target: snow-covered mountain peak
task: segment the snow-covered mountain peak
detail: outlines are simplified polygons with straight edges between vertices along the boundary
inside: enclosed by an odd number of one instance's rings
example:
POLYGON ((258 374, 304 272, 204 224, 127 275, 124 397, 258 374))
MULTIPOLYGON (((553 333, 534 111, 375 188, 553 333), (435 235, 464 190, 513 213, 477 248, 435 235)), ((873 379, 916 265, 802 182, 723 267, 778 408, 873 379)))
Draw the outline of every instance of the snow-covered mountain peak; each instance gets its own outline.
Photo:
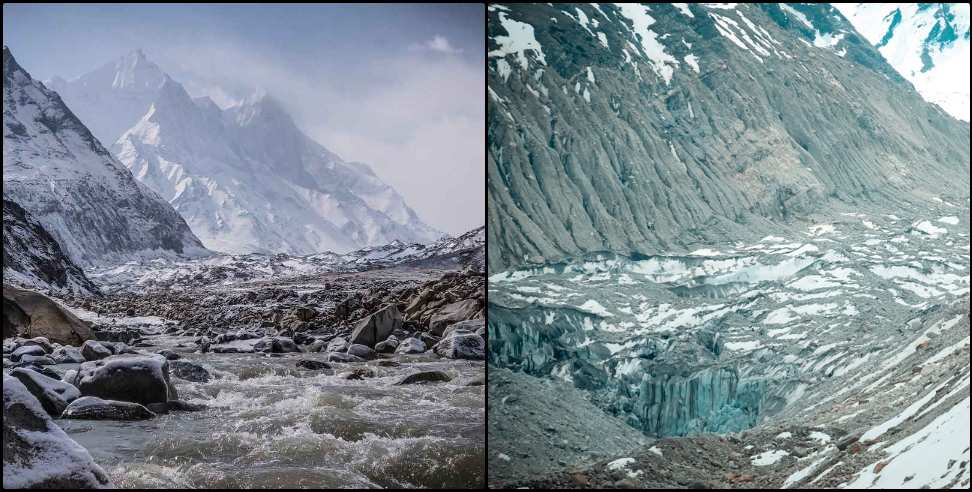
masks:
POLYGON ((868 41, 873 44, 894 68, 915 86, 925 99, 938 105, 958 119, 969 121, 970 48, 970 4, 927 3, 911 4, 883 3, 858 3, 854 4, 833 4, 868 41))
MULTIPOLYGON (((208 248, 230 253, 279 252, 306 254, 327 250, 344 251, 401 240, 407 243, 427 243, 437 239, 443 234, 422 222, 397 191, 386 184, 364 163, 348 163, 303 133, 280 101, 262 89, 223 111, 208 98, 192 98, 182 85, 159 70, 158 83, 152 91, 136 91, 107 84, 94 85, 71 81, 63 88, 65 99, 83 121, 90 120, 110 135, 103 140, 112 143, 111 150, 136 178, 163 196, 180 212, 208 248), (118 135, 109 133, 119 127, 118 135)), ((117 62, 118 66, 156 65, 134 53, 117 62)), ((98 79, 89 74, 77 80, 98 79)))
POLYGON ((228 109, 240 127, 245 127, 261 125, 282 125, 296 128, 295 124, 280 102, 265 90, 260 90, 243 99, 239 104, 228 109))

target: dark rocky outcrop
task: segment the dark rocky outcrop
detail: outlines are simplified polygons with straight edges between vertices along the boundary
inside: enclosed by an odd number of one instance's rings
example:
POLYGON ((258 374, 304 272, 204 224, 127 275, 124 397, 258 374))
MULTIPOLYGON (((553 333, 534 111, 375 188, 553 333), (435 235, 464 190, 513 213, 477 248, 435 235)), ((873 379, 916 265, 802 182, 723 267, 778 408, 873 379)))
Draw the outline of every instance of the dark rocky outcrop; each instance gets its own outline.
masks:
MULTIPOLYGON (((3 199, 3 270, 15 272, 26 282, 34 285, 83 294, 99 293, 98 289, 77 265, 67 257, 58 243, 29 213, 16 203, 7 199, 3 199)), ((4 301, 4 312, 8 310, 8 303, 4 301)))

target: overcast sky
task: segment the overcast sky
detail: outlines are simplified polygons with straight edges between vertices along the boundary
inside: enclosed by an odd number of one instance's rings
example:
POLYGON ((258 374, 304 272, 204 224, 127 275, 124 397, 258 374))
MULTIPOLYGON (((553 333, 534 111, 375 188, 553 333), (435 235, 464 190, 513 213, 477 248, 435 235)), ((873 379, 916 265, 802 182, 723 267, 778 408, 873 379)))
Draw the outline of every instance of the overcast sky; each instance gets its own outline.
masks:
POLYGON ((369 163, 380 177, 396 188, 427 223, 448 233, 460 233, 485 224, 485 55, 484 6, 478 5, 46 5, 4 4, 3 9, 3 40, 21 65, 37 79, 45 80, 57 75, 69 80, 139 48, 195 96, 206 94, 224 106, 260 87, 284 103, 304 131, 346 160, 369 163))

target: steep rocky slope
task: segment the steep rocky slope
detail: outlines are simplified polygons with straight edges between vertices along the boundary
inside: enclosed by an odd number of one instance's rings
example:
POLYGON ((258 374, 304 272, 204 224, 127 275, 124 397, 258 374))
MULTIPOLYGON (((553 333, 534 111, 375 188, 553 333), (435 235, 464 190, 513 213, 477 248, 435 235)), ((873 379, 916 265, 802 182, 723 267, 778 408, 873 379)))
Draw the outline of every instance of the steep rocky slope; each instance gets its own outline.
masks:
POLYGON ((56 240, 22 208, 14 202, 4 199, 3 204, 3 269, 4 283, 11 283, 38 288, 81 293, 91 293, 99 291, 79 267, 66 257, 56 240))
POLYGON ((489 89, 488 134, 489 267, 493 272, 526 263, 543 263, 601 250, 629 254, 687 250, 694 245, 759 237, 800 224, 809 214, 840 206, 925 207, 935 199, 965 202, 969 188, 953 185, 969 181, 969 128, 925 101, 837 11, 827 5, 789 4, 666 4, 646 5, 490 5, 488 52, 489 89))
POLYGON ((33 78, 18 65, 8 49, 4 46, 3 127, 3 192, 5 199, 14 201, 30 214, 55 239, 66 256, 81 266, 137 256, 153 256, 204 253, 202 246, 176 211, 158 195, 136 180, 99 142, 62 102, 58 95, 33 78))

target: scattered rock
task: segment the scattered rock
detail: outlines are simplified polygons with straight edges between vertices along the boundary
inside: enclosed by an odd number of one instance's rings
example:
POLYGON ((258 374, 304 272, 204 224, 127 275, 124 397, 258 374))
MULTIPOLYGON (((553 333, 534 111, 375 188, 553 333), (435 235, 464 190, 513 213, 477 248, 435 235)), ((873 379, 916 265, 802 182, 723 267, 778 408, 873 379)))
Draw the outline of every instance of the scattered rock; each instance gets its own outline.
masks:
POLYGON ((198 411, 203 410, 207 407, 204 405, 191 403, 180 400, 172 400, 162 403, 154 403, 147 405, 147 408, 155 414, 167 414, 171 411, 198 411))
POLYGON ((395 353, 406 354, 424 353, 426 350, 426 344, 420 339, 409 337, 402 341, 395 350, 395 353))
POLYGON ((56 349, 51 353, 51 357, 55 360, 56 363, 84 363, 86 360, 81 351, 77 347, 69 346, 63 346, 56 349))
POLYGON ((465 330, 457 329, 450 332, 448 336, 444 338, 437 344, 433 348, 434 352, 443 357, 455 359, 485 360, 485 342, 480 336, 465 330))
POLYGON ((211 375, 206 369, 199 365, 194 363, 182 360, 169 361, 169 368, 173 376, 192 382, 207 382, 211 379, 211 375))
POLYGON ((376 352, 369 347, 364 345, 358 344, 353 344, 348 347, 347 354, 358 357, 365 360, 371 360, 377 357, 376 352))
POLYGON ((329 342, 326 349, 327 352, 347 352, 349 344, 345 338, 341 337, 337 337, 329 342))
POLYGON ((291 338, 285 337, 274 337, 272 345, 272 352, 277 353, 286 353, 299 352, 300 350, 296 343, 291 338))
POLYGON ((378 343, 375 347, 375 351, 379 353, 393 353, 399 345, 399 339, 394 335, 390 335, 387 339, 383 341, 378 343))
POLYGON ((10 355, 10 359, 13 361, 20 361, 22 357, 26 355, 43 356, 47 354, 41 346, 35 345, 24 345, 26 346, 21 346, 14 350, 10 355))
POLYGON ((306 359, 304 359, 297 361, 296 367, 312 370, 317 370, 330 369, 333 367, 326 362, 306 359))
POLYGON ((20 362, 21 364, 44 365, 53 365, 57 363, 50 357, 48 356, 27 355, 21 356, 20 362))
POLYGON ((368 367, 360 367, 338 374, 339 378, 350 380, 361 380, 367 378, 375 377, 375 373, 374 370, 368 367))
POLYGON ((106 358, 112 355, 112 351, 97 341, 89 340, 84 342, 81 348, 81 353, 86 360, 87 361, 94 361, 106 358))
POLYGON ((124 401, 107 400, 91 396, 84 396, 73 401, 65 409, 61 417, 69 419, 108 420, 143 420, 153 418, 157 415, 141 404, 124 401))
POLYGON ((443 331, 442 336, 444 338, 448 337, 454 330, 463 330, 475 333, 484 327, 485 323, 483 320, 468 320, 451 324, 443 331))
POLYGON ((359 357, 345 353, 335 352, 333 353, 328 353, 327 362, 349 363, 352 362, 364 362, 364 360, 359 357))
POLYGON ((157 352, 158 354, 163 356, 169 361, 180 359, 182 356, 175 352, 171 350, 167 349, 162 349, 157 352))
POLYGON ((402 385, 436 382, 447 382, 452 380, 452 377, 441 371, 422 371, 406 375, 398 381, 393 384, 398 385, 402 385))

